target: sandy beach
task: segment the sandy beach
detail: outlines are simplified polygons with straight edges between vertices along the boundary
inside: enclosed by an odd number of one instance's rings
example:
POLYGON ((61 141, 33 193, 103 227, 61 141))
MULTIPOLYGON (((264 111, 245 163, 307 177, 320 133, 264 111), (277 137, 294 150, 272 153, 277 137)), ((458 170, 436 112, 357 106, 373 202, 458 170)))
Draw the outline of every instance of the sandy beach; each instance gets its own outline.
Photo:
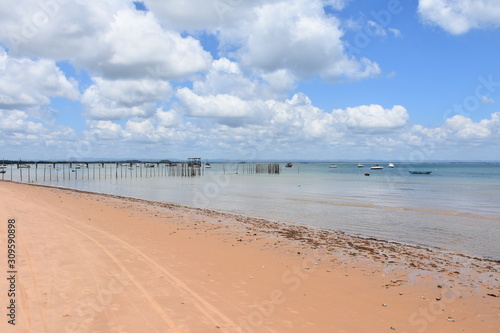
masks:
POLYGON ((1 332, 327 332, 350 333, 375 332, 500 332, 500 265, 498 261, 472 257, 461 254, 356 237, 340 233, 173 205, 78 191, 0 181, 0 265, 2 276, 0 283, 1 332), (8 252, 8 244, 15 244, 15 251, 8 252), (8 267, 13 254, 15 258, 14 266, 8 267))

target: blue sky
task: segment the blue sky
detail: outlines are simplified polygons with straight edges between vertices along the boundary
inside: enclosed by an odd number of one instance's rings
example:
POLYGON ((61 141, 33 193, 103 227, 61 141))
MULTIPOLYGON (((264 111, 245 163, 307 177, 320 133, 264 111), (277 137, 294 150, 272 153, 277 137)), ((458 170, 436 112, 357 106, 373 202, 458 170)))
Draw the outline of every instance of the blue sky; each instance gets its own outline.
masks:
POLYGON ((22 0, 0 10, 0 156, 7 159, 168 158, 184 159, 194 156, 206 158, 254 159, 390 160, 411 162, 429 160, 500 160, 500 3, 492 0, 417 0, 413 1, 307 0, 244 0, 185 1, 177 0, 133 2, 119 0, 93 2, 89 4, 58 0, 44 1, 22 0))

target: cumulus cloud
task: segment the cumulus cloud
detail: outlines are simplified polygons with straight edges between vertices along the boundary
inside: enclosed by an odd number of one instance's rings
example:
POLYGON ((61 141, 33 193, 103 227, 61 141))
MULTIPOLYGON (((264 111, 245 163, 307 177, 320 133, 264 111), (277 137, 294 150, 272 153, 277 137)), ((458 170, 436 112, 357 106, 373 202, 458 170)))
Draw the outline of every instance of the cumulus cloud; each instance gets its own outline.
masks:
POLYGON ((15 133, 30 134, 36 134, 40 133, 45 132, 44 126, 40 123, 36 123, 32 121, 28 120, 29 117, 25 112, 17 110, 0 110, 0 130, 3 134, 10 135, 15 133))
POLYGON ((21 0, 13 6, 2 6, 0 13, 0 39, 9 49, 12 54, 24 55, 70 61, 74 65, 85 68, 95 75, 111 78, 139 78, 152 77, 164 79, 182 79, 191 74, 205 70, 210 65, 211 55, 204 51, 199 41, 191 37, 182 37, 179 32, 163 29, 151 13, 135 10, 132 3, 119 0, 86 2, 72 1, 53 1, 49 3, 32 0, 21 0))
POLYGON ((239 64, 226 58, 221 58, 212 62, 211 68, 205 76, 193 82, 193 91, 198 94, 203 95, 228 94, 244 99, 267 99, 280 98, 286 96, 290 90, 295 87, 296 77, 287 70, 279 70, 268 73, 244 73, 239 64))
POLYGON ((449 136, 454 137, 460 139, 476 139, 487 138, 492 134, 491 129, 495 124, 496 121, 498 125, 498 117, 500 114, 496 113, 498 114, 493 114, 493 118, 490 120, 483 120, 478 123, 474 123, 471 119, 460 115, 457 115, 451 118, 446 120, 443 126, 442 130, 447 131, 449 136))
POLYGON ((123 7, 124 2, 120 0, 84 2, 78 1, 54 1, 20 0, 0 7, 0 20, 2 29, 0 29, 0 38, 14 55, 26 55, 57 59, 57 60, 70 59, 81 56, 88 57, 100 51, 103 47, 96 43, 97 36, 103 32, 109 24, 110 17, 118 10, 123 7))
POLYGON ((490 119, 485 119, 475 122, 471 119, 460 115, 456 115, 448 119, 439 127, 433 128, 426 128, 420 125, 413 125, 409 131, 400 136, 410 145, 421 145, 426 144, 435 146, 439 145, 443 147, 455 146, 459 145, 463 147, 470 145, 474 145, 480 142, 487 144, 497 144, 500 137, 500 112, 492 114, 490 119))
POLYGON ((269 71, 287 69, 302 77, 308 77, 318 75, 328 79, 337 79, 342 78, 357 79, 369 77, 379 74, 380 70, 377 64, 365 58, 358 60, 347 56, 341 38, 344 34, 339 27, 340 23, 335 17, 326 15, 320 2, 314 1, 297 0, 292 3, 284 2, 263 5, 255 10, 256 18, 231 36, 244 42, 238 54, 243 64, 269 71), (281 17, 277 21, 276 17, 281 17))
POLYGON ((191 37, 182 37, 177 33, 162 29, 152 14, 140 12, 129 9, 119 10, 115 15, 108 32, 103 35, 102 41, 106 48, 106 54, 97 58, 93 66, 109 78, 132 77, 143 77, 152 76, 157 78, 173 80, 183 78, 188 75, 208 69, 211 61, 210 54, 204 51, 199 41, 191 37))
POLYGON ((120 125, 108 120, 92 120, 87 123, 88 127, 86 135, 90 138, 96 138, 99 140, 117 140, 123 138, 123 131, 120 125))
POLYGON ((272 72, 284 70, 301 77, 321 76, 328 79, 360 79, 380 74, 380 69, 376 63, 368 59, 357 59, 346 55, 342 38, 343 32, 340 28, 340 21, 334 16, 326 14, 324 7, 329 5, 339 10, 346 5, 347 1, 296 0, 292 1, 275 0, 239 1, 188 1, 169 0, 164 2, 156 1, 147 1, 147 6, 159 18, 164 26, 188 31, 198 29, 212 32, 218 39, 222 55, 240 61, 245 67, 272 72))
POLYGON ((170 99, 172 91, 170 84, 168 82, 148 79, 136 80, 116 80, 112 81, 96 77, 94 80, 95 84, 87 88, 82 97, 81 101, 85 107, 86 113, 91 119, 110 120, 117 120, 132 117, 148 117, 153 115, 156 111, 156 103, 159 101, 165 101, 170 99))
POLYGON ((500 27, 500 2, 493 0, 419 0, 418 11, 422 19, 427 23, 437 25, 448 32, 456 35, 465 33, 472 29, 483 29, 500 27))
POLYGON ((50 97, 61 97, 74 100, 78 99, 79 95, 77 84, 74 80, 68 79, 53 61, 40 59, 41 60, 34 60, 26 58, 15 58, 8 56, 4 50, 0 56, 0 108, 9 109, 13 108, 26 107, 45 105, 50 103, 50 97))
POLYGON ((364 106, 352 107, 344 109, 337 109, 332 111, 332 114, 336 117, 337 121, 345 125, 352 131, 360 133, 378 133, 391 132, 401 128, 408 124, 409 120, 409 116, 407 110, 403 106, 397 105, 390 109, 386 109, 379 105, 362 105, 364 106))

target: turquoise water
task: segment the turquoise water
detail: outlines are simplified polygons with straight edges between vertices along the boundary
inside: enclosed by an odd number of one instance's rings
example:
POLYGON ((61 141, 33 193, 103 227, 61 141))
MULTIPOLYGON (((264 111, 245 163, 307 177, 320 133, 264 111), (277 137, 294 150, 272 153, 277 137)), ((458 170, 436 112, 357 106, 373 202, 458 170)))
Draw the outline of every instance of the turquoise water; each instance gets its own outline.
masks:
MULTIPOLYGON (((51 171, 52 181, 42 179, 41 168, 37 171, 36 182, 40 183, 79 189, 212 209, 282 222, 302 224, 347 232, 353 234, 417 245, 443 248, 469 254, 500 259, 500 168, 500 164, 472 163, 396 164, 395 168, 389 168, 383 163, 384 170, 370 170, 371 163, 364 163, 364 168, 358 168, 356 163, 337 163, 338 168, 329 168, 330 164, 322 163, 295 163, 292 168, 283 168, 279 175, 244 173, 250 164, 213 164, 211 169, 205 169, 202 177, 167 177, 163 171, 157 169, 155 175, 135 177, 135 170, 117 172, 110 169, 106 179, 94 179, 96 172, 93 168, 80 171, 79 179, 61 179, 61 172, 51 171), (428 175, 411 175, 408 170, 433 171, 428 175)), ((14 181, 19 177, 19 170, 13 170, 14 181)), ((30 176, 31 181, 35 179, 33 170, 30 176)), ((9 170, 4 176, 9 180, 9 170)), ((22 181, 28 181, 25 173, 22 181)))

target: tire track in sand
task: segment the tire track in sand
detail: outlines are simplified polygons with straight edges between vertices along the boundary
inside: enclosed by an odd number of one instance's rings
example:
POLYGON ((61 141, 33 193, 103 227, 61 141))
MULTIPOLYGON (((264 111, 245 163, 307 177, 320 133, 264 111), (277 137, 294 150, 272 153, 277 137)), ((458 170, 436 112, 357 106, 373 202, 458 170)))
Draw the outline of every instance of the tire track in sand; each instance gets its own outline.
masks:
MULTIPOLYGON (((131 281, 141 292, 146 298, 154 309, 171 329, 176 333, 182 333, 182 331, 177 325, 171 317, 162 309, 160 305, 151 295, 141 284, 130 272, 122 263, 119 259, 115 256, 105 247, 93 237, 67 224, 63 224, 67 227, 87 238, 103 251, 128 277, 131 281)), ((99 230, 94 228, 97 232, 99 230)))
MULTIPOLYGON (((93 272, 92 276, 94 276, 94 282, 97 287, 99 283, 95 277, 97 271, 94 266, 95 265, 99 266, 103 271, 108 271, 109 267, 98 260, 100 258, 95 254, 90 251, 83 245, 81 240, 76 237, 75 235, 71 234, 72 238, 78 246, 82 253, 85 257, 88 268, 93 272), (90 259, 93 258, 94 260, 90 259)), ((148 318, 144 314, 142 310, 130 297, 125 291, 121 290, 119 294, 124 297, 140 316, 144 322, 152 325, 148 318)), ((66 237, 68 233, 64 233, 61 231, 58 232, 66 237)), ((113 315, 114 322, 119 325, 119 323, 113 315)), ((156 329, 157 332, 161 332, 160 331, 156 329)), ((122 271, 124 274, 126 273, 122 271)))
MULTIPOLYGON (((99 233, 128 249, 129 251, 133 252, 154 267, 170 279, 172 283, 192 297, 196 301, 200 304, 193 303, 214 325, 221 326, 220 321, 224 322, 226 327, 232 328, 236 330, 241 328, 215 307, 190 288, 178 278, 168 271, 162 266, 141 251, 123 240, 107 232, 85 224, 84 227, 92 230, 91 231, 99 233), (213 315, 217 316, 221 320, 214 320, 213 315), (208 312, 212 312, 213 316, 208 312)), ((70 228, 86 237, 100 247, 104 252, 110 256, 117 265, 129 275, 131 274, 116 257, 112 254, 95 239, 88 234, 69 225, 65 224, 68 228, 70 228)), ((147 293, 142 286, 139 287, 147 293)))

